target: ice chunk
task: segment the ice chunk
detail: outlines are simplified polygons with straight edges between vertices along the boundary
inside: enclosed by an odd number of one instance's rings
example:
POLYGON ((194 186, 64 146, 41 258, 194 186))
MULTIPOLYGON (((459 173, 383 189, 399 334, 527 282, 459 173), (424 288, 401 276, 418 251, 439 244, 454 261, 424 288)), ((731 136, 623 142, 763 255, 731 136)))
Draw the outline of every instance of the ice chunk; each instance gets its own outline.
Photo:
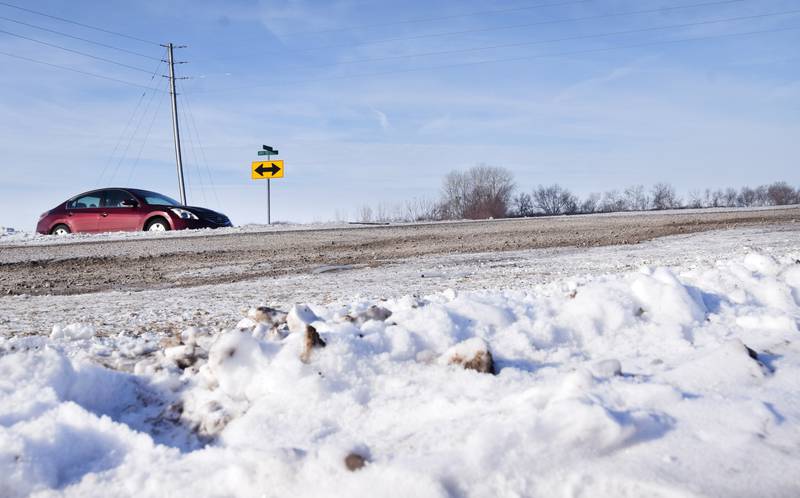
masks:
POLYGON ((320 319, 308 305, 294 305, 289 312, 286 321, 290 331, 293 333, 305 333, 307 325, 311 325, 312 324, 320 319))
POLYGON ((607 359, 605 360, 598 361, 591 365, 591 370, 594 375, 599 378, 609 378, 621 375, 622 373, 620 361, 615 359, 607 359))
POLYGON ((93 326, 89 324, 74 323, 64 326, 57 324, 53 326, 50 338, 53 339, 77 340, 84 339, 89 339, 95 336, 95 330, 93 326))

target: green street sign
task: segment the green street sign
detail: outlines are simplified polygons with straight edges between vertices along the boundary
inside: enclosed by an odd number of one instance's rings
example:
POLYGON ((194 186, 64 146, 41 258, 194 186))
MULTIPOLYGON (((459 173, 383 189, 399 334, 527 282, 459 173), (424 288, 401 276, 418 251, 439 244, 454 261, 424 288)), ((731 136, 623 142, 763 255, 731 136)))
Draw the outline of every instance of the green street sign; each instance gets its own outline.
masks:
POLYGON ((279 151, 277 150, 268 150, 270 151, 265 150, 261 150, 257 152, 259 156, 272 155, 278 155, 279 151))

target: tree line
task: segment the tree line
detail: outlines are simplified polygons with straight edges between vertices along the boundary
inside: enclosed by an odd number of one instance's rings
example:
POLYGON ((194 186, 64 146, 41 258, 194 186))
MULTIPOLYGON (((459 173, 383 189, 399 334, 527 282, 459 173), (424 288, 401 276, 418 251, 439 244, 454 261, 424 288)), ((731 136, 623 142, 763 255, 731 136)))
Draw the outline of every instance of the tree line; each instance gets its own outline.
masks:
POLYGON ((444 177, 439 200, 416 199, 390 207, 384 204, 375 207, 362 206, 356 216, 362 222, 421 221, 562 215, 695 208, 774 206, 800 204, 800 188, 795 188, 783 181, 752 188, 748 186, 739 188, 692 190, 684 200, 671 184, 660 182, 651 186, 633 185, 622 190, 614 189, 601 193, 592 193, 582 198, 558 184, 540 185, 530 191, 519 190, 512 174, 507 168, 479 165, 464 171, 452 171, 444 177))

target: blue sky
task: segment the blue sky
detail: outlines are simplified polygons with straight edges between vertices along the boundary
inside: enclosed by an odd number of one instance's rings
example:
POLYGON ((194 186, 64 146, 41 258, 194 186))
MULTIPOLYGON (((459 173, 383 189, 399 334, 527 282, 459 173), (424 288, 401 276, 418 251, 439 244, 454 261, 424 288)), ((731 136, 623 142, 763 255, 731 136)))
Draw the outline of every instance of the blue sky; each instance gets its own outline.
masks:
MULTIPOLYGON (((354 218, 358 206, 437 196, 443 174, 484 162, 512 169, 521 190, 556 181, 581 194, 667 180, 684 193, 695 188, 755 185, 780 179, 800 184, 800 60, 800 23, 800 13, 751 17, 800 10, 800 1, 565 1, 549 0, 368 2, 364 1, 141 1, 71 2, 11 0, 16 5, 147 40, 189 45, 176 51, 179 75, 191 77, 179 85, 189 202, 225 211, 237 224, 265 221, 265 184, 249 180, 249 164, 262 143, 277 146, 288 168, 285 179, 273 181, 273 219, 307 222, 354 218)), ((158 89, 144 94, 142 88, 0 55, 0 144, 3 180, 0 184, 0 225, 31 230, 39 213, 76 193, 99 186, 124 185, 153 189, 177 197, 169 105, 164 95, 164 67, 150 80, 164 50, 155 43, 145 43, 0 5, 0 30, 95 55, 140 69, 129 69, 0 32, 0 51, 158 89), (70 39, 20 22, 136 52, 149 58, 70 39)))

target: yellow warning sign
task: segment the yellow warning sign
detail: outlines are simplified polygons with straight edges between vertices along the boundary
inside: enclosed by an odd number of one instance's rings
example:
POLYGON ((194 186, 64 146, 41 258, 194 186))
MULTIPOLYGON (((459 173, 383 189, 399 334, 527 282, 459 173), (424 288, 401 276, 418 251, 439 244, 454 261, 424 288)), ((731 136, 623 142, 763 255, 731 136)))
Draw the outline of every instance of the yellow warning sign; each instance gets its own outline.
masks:
POLYGON ((284 160, 273 160, 271 161, 256 161, 252 162, 251 177, 254 180, 267 179, 284 178, 284 160))

